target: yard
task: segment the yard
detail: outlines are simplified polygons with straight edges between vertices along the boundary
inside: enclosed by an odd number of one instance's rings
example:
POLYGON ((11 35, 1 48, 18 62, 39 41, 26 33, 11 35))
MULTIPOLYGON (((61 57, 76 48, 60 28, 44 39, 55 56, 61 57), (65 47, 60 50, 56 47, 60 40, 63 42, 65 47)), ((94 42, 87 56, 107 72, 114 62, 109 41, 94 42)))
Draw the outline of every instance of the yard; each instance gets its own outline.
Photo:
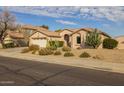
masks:
POLYGON ((92 56, 96 56, 96 54, 99 58, 100 56, 100 60, 104 60, 108 62, 115 62, 120 63, 124 63, 124 50, 123 49, 121 50, 116 49, 112 50, 108 49, 89 49, 75 50, 75 49, 71 51, 76 55, 79 55, 84 51, 88 53, 92 56))
MULTIPOLYGON (((94 59, 105 61, 108 62, 120 63, 124 63, 124 50, 122 49, 71 49, 71 51, 70 52, 74 54, 74 56, 66 57, 64 57, 65 52, 61 50, 63 49, 60 48, 58 49, 56 50, 59 50, 61 53, 61 55, 52 55, 54 54, 46 55, 38 55, 38 53, 34 54, 33 55, 42 56, 48 56, 49 58, 53 58, 51 57, 56 58, 60 58, 65 59, 63 58, 68 59, 72 58, 79 59, 91 59, 89 60, 94 59), (83 53, 85 52, 87 53, 92 57, 86 58, 80 58, 79 56, 83 53)), ((32 55, 32 54, 31 50, 30 52, 27 53, 30 54, 32 55)))
POLYGON ((55 64, 66 65, 71 66, 82 67, 94 69, 101 69, 107 71, 105 70, 109 71, 123 73, 124 71, 123 66, 124 68, 124 60, 123 62, 124 58, 124 50, 120 50, 114 49, 113 50, 107 49, 72 49, 71 52, 72 54, 73 52, 74 56, 66 57, 64 57, 64 53, 61 48, 57 50, 61 50, 62 55, 53 55, 55 54, 47 55, 39 55, 38 53, 34 54, 32 54, 32 51, 30 51, 26 53, 20 53, 24 48, 25 50, 24 46, 23 48, 18 48, 4 49, 0 49, 0 55, 2 56, 15 58, 27 60, 43 62, 55 64), (88 54, 92 57, 86 58, 80 58, 79 55, 85 52, 90 53, 88 54), (97 55, 97 56, 95 59, 94 57, 97 55))

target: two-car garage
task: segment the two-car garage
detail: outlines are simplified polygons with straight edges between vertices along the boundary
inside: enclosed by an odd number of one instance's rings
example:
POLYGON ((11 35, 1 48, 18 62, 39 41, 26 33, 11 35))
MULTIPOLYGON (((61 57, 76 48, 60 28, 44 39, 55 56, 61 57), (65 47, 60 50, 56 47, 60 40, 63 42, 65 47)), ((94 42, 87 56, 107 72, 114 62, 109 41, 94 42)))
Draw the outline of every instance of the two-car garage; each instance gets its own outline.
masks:
POLYGON ((29 46, 32 45, 39 45, 39 47, 46 47, 47 41, 47 36, 46 36, 43 34, 39 32, 38 32, 34 33, 34 34, 30 36, 29 45, 29 46))
POLYGON ((31 44, 35 45, 39 45, 39 47, 46 47, 47 41, 46 39, 38 38, 34 38, 36 39, 32 38, 32 43, 31 44))

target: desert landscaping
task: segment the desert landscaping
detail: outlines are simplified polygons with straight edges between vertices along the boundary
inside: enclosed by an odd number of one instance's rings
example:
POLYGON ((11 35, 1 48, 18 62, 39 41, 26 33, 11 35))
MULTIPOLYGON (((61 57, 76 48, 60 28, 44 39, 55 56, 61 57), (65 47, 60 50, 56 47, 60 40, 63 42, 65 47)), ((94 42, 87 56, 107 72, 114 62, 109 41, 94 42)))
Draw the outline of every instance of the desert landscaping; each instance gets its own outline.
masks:
MULTIPOLYGON (((25 54, 34 55, 41 56, 41 57, 43 56, 47 58, 57 58, 55 59, 60 58, 64 59, 62 60, 66 59, 70 59, 71 60, 72 58, 77 59, 81 59, 83 62, 83 59, 98 60, 105 61, 105 62, 120 63, 124 63, 124 50, 122 49, 72 49, 69 51, 68 52, 73 54, 73 56, 69 56, 65 57, 64 54, 68 51, 63 51, 62 48, 58 48, 60 49, 55 50, 54 53, 53 53, 46 55, 48 54, 39 55, 38 51, 34 53, 33 54, 33 50, 31 51, 29 51, 25 54), (86 56, 87 57, 83 56, 85 57, 80 57, 81 54, 85 52, 86 54, 87 52, 89 56, 88 57, 86 56), (57 51, 61 52, 59 54, 55 54, 56 51, 57 51)), ((26 53, 21 53, 24 54, 26 53)), ((25 50, 24 48, 23 50, 25 50)))

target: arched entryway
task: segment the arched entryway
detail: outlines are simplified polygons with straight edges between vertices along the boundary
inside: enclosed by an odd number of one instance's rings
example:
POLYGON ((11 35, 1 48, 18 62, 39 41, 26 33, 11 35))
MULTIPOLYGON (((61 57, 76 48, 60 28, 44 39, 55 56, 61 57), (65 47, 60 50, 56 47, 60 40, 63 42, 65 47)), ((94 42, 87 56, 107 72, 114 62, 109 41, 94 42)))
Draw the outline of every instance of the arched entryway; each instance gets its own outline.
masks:
POLYGON ((71 47, 70 46, 70 41, 69 43, 70 39, 69 41, 69 35, 67 34, 64 35, 64 39, 66 42, 67 46, 71 47))

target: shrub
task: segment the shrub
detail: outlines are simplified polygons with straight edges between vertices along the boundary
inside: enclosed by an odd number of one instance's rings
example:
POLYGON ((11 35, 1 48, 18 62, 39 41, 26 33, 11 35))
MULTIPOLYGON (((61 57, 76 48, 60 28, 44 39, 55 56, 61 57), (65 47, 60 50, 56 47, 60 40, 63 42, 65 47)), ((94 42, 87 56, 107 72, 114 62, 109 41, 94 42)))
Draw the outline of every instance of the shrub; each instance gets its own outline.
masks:
POLYGON ((96 55, 91 58, 98 59, 104 59, 104 57, 100 55, 96 55))
POLYGON ((57 50, 57 47, 53 46, 49 46, 51 47, 47 47, 47 49, 53 50, 57 50))
POLYGON ((58 47, 63 47, 64 43, 64 41, 58 41, 59 45, 58 47))
POLYGON ((37 50, 34 50, 33 49, 32 54, 36 54, 37 50))
POLYGON ((54 40, 56 41, 50 40, 48 41, 47 42, 47 48, 50 48, 51 50, 55 50, 59 47, 62 47, 64 43, 64 41, 60 41, 54 40))
POLYGON ((119 42, 115 40, 110 38, 107 38, 103 40, 103 48, 112 49, 117 47, 118 43, 119 42))
POLYGON ((71 51, 71 48, 67 46, 64 46, 62 49, 62 51, 71 51))
POLYGON ((90 46, 94 48, 98 48, 101 43, 101 38, 98 32, 97 33, 97 29, 94 30, 94 31, 87 34, 86 37, 86 41, 85 42, 86 46, 90 46))
POLYGON ((21 53, 26 53, 30 51, 29 48, 26 48, 22 49, 21 53))
POLYGON ((6 43, 8 44, 4 44, 3 47, 6 48, 14 48, 14 46, 15 48, 14 43, 6 43))
POLYGON ((90 57, 89 53, 85 52, 84 52, 78 57, 82 58, 86 58, 90 57))
POLYGON ((46 48, 42 48, 39 52, 39 55, 49 55, 53 54, 53 51, 50 49, 46 48))
POLYGON ((39 50, 39 46, 37 45, 33 45, 29 46, 29 49, 30 51, 35 50, 39 50))
POLYGON ((64 57, 69 57, 74 56, 74 54, 70 52, 65 52, 64 57))
POLYGON ((47 46, 46 46, 48 49, 55 50, 57 49, 57 45, 55 44, 58 44, 54 42, 56 41, 49 40, 51 41, 47 41, 47 46))
POLYGON ((61 55, 61 51, 55 51, 54 55, 61 55))

